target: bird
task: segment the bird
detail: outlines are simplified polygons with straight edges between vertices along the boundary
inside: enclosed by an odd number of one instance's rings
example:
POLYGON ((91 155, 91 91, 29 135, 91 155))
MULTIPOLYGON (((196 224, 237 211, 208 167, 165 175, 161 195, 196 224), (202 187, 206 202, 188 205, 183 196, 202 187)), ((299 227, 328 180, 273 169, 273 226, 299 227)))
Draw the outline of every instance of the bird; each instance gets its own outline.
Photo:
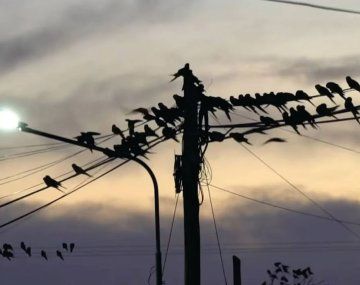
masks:
POLYGON ((355 80, 349 76, 347 76, 346 79, 347 83, 349 86, 351 88, 360 92, 360 84, 355 80))
POLYGON ((77 175, 81 175, 81 174, 85 175, 89 177, 93 177, 91 175, 87 173, 84 169, 74 163, 71 165, 73 169, 77 175))
POLYGON ((352 99, 353 98, 349 97, 347 99, 346 97, 345 104, 345 109, 353 114, 353 115, 358 123, 360 124, 360 121, 358 115, 359 115, 359 111, 357 109, 354 105, 352 101, 352 99))
POLYGON ((13 247, 9 244, 8 243, 4 243, 3 246, 4 251, 10 251, 8 250, 13 251, 13 247))
POLYGON ((346 99, 344 93, 343 89, 338 84, 334 82, 328 82, 326 85, 326 86, 332 93, 336 93, 340 95, 343 99, 346 99))
POLYGON ((20 244, 21 249, 30 257, 31 257, 31 247, 26 247, 25 243, 22 241, 20 244))
POLYGON ((159 135, 157 135, 155 131, 152 129, 146 124, 144 127, 144 131, 146 135, 146 136, 150 136, 159 137, 159 135))
POLYGON ((96 132, 81 132, 81 134, 80 135, 75 137, 79 143, 85 144, 90 150, 92 153, 92 150, 95 145, 95 141, 94 136, 98 135, 102 135, 100 133, 96 132))
POLYGON ((240 133, 231 133, 230 132, 229 137, 233 138, 236 142, 241 143, 245 142, 246 143, 250 145, 251 145, 248 141, 248 139, 244 137, 244 135, 240 133))
POLYGON ((2 255, 3 257, 9 259, 7 260, 12 260, 10 259, 15 257, 14 256, 13 252, 7 249, 8 250, 3 250, 2 255))
POLYGON ((162 131, 162 133, 165 139, 172 139, 176 141, 177 142, 179 142, 177 138, 176 137, 176 130, 173 128, 168 127, 164 127, 162 131))
POLYGON ((61 252, 62 251, 57 250, 56 253, 57 256, 62 260, 64 260, 63 256, 61 252))
POLYGON ((48 175, 46 175, 43 179, 43 180, 47 186, 47 187, 51 187, 55 188, 60 191, 64 193, 65 193, 64 191, 59 188, 60 187, 62 187, 66 189, 65 187, 61 185, 61 182, 59 182, 52 178, 48 175))
POLYGON ((275 142, 282 143, 287 142, 287 140, 285 139, 280 138, 276 137, 272 138, 271 138, 264 142, 263 145, 265 145, 269 143, 275 142))
POLYGON ((75 243, 70 243, 70 252, 74 252, 73 251, 75 247, 75 243))
POLYGON ((135 124, 139 122, 141 122, 141 120, 134 120, 126 119, 127 123, 128 121, 128 125, 129 135, 132 136, 133 136, 134 132, 135 124))
POLYGON ((64 248, 67 252, 68 251, 68 247, 67 243, 62 243, 63 250, 64 248))
POLYGON ((260 116, 260 121, 266 126, 275 126, 279 125, 279 123, 273 119, 274 118, 264 116, 260 116))
POLYGON ((114 124, 112 126, 112 131, 114 135, 120 135, 122 139, 125 139, 125 137, 121 129, 119 128, 114 124))
POLYGON ((325 103, 323 103, 318 106, 317 105, 316 112, 321 116, 329 116, 333 117, 337 119, 335 115, 333 115, 333 112, 340 106, 337 106, 329 108, 327 106, 325 103))
POLYGON ((316 85, 315 86, 315 87, 321 96, 322 95, 326 96, 334 103, 336 102, 333 99, 334 95, 325 87, 319 84, 318 84, 316 85))
POLYGON ((190 64, 188 63, 186 63, 183 68, 179 69, 176 73, 172 74, 173 78, 173 79, 169 81, 171 82, 177 79, 178 77, 183 76, 190 73, 191 72, 190 68, 190 64))
POLYGON ((41 250, 41 257, 42 257, 46 260, 48 260, 47 253, 43 250, 41 250))
POLYGON ((208 133, 208 137, 211 142, 222 142, 225 138, 225 134, 224 134, 220 132, 213 131, 208 133))

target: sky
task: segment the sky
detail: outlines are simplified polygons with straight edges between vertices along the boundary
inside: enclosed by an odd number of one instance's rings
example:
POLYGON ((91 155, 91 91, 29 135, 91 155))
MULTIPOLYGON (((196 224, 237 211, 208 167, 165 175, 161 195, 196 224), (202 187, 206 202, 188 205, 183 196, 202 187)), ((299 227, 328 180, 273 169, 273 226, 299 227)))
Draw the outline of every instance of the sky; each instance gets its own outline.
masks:
MULTIPOLYGON (((309 94, 317 94, 314 85, 334 81, 345 87, 345 75, 360 79, 359 59, 360 33, 359 29, 360 16, 258 0, 222 1, 188 0, 184 1, 134 0, 71 0, 0 1, 0 106, 14 109, 31 127, 73 138, 82 131, 95 131, 109 135, 113 122, 125 129, 127 115, 133 108, 153 106, 160 101, 171 107, 173 93, 181 94, 181 80, 169 83, 170 75, 189 61, 194 72, 204 83, 208 95, 225 97, 257 92, 306 90, 309 94)), ((153 194, 150 179, 142 168, 130 163, 35 215, 0 230, 0 242, 18 244, 23 240, 33 246, 35 252, 45 247, 51 257, 48 263, 37 257, 29 259, 21 252, 13 262, 0 261, 1 280, 8 285, 20 284, 146 284, 150 269, 154 264, 153 194), (63 263, 53 253, 64 241, 77 243, 74 255, 67 254, 63 263)), ((294 267, 312 266, 317 280, 324 280, 329 284, 360 284, 360 265, 358 240, 337 223, 303 216, 266 206, 211 188, 220 239, 223 246, 227 277, 231 284, 231 257, 234 253, 242 259, 244 284, 259 284, 266 279, 266 270, 279 260, 294 267)), ((359 126, 354 121, 302 131, 308 136, 355 150, 351 151, 279 130, 270 134, 288 139, 288 143, 263 145, 264 136, 256 135, 248 138, 253 144, 249 148, 300 189, 340 219, 357 222, 360 216, 358 172, 359 126)), ((243 195, 306 212, 322 215, 321 211, 232 140, 210 146, 206 156, 212 168, 212 184, 243 195)), ((174 153, 181 153, 181 146, 174 142, 166 142, 155 148, 148 162, 159 180, 162 242, 164 253, 175 203, 175 195, 172 174, 174 153)), ((205 199, 201 207, 202 271, 203 284, 224 284, 208 196, 205 190, 205 199)), ((183 238, 182 201, 180 197, 164 279, 169 284, 183 284, 183 238)), ((45 171, 5 185, 0 179, 0 193, 7 195, 42 182, 43 175, 57 176, 70 170, 71 163, 83 164, 101 156, 87 151, 45 171)), ((59 159, 78 151, 77 146, 24 158, 0 161, 0 178, 59 159)), ((0 210, 1 223, 60 196, 57 190, 49 190, 0 210)), ((0 153, 2 157, 12 153, 4 147, 46 143, 51 141, 23 133, 1 132, 0 137, 0 153)), ((315 4, 360 10, 358 0, 335 1, 313 0, 315 4)), ((70 191, 85 178, 77 178, 63 184, 70 191)), ((238 109, 238 114, 258 119, 253 113, 238 109)), ((233 115, 233 122, 249 122, 242 117, 233 115)), ((350 93, 355 102, 360 102, 358 93, 350 93)), ((352 225, 351 229, 360 234, 358 226, 352 225)), ((319 98, 316 103, 331 103, 319 98)), ((228 123, 225 118, 220 117, 221 122, 228 123)))

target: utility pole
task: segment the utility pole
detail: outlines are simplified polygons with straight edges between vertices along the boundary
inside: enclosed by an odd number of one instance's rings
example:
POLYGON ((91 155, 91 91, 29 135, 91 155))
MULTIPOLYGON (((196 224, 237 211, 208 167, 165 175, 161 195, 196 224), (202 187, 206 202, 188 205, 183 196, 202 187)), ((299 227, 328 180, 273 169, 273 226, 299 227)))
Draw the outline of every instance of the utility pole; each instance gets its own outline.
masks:
POLYGON ((198 185, 199 181, 200 161, 200 148, 199 144, 200 132, 198 116, 199 92, 195 83, 195 78, 190 69, 183 75, 184 84, 183 85, 185 109, 184 110, 184 116, 182 150, 183 187, 184 230, 185 250, 185 285, 200 285, 201 276, 200 255, 200 236, 199 213, 198 185))
POLYGON ((237 256, 233 255, 233 284, 236 285, 241 285, 241 262, 239 258, 237 256))

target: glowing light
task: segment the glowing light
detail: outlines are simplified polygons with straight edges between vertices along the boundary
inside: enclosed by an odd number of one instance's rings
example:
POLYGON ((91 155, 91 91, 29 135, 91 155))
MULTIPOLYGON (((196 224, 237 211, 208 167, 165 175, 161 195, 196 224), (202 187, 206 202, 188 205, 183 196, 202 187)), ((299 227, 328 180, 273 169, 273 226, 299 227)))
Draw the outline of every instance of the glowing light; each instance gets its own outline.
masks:
POLYGON ((18 126, 19 122, 19 118, 17 114, 12 111, 8 109, 0 109, 0 129, 7 130, 15 130, 18 126))

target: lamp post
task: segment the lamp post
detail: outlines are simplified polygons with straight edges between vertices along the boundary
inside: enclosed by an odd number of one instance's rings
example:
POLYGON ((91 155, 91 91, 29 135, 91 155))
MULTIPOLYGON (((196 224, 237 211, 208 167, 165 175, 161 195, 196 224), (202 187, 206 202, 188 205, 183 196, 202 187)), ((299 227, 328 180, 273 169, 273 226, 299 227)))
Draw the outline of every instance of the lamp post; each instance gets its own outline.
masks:
MULTIPOLYGON (((137 163, 143 167, 147 172, 149 174, 153 184, 154 192, 155 218, 155 227, 156 249, 156 284, 159 285, 163 284, 162 275, 162 259, 161 252, 160 229, 160 222, 159 199, 159 190, 157 180, 154 173, 148 165, 143 161, 136 157, 130 156, 126 158, 131 160, 137 163)), ((18 127, 20 131, 44 137, 63 142, 87 148, 89 148, 86 144, 70 139, 56 135, 29 128, 26 123, 18 123, 18 127)), ((101 152, 116 158, 125 158, 118 155, 114 150, 107 149, 94 145, 90 149, 101 152)))

